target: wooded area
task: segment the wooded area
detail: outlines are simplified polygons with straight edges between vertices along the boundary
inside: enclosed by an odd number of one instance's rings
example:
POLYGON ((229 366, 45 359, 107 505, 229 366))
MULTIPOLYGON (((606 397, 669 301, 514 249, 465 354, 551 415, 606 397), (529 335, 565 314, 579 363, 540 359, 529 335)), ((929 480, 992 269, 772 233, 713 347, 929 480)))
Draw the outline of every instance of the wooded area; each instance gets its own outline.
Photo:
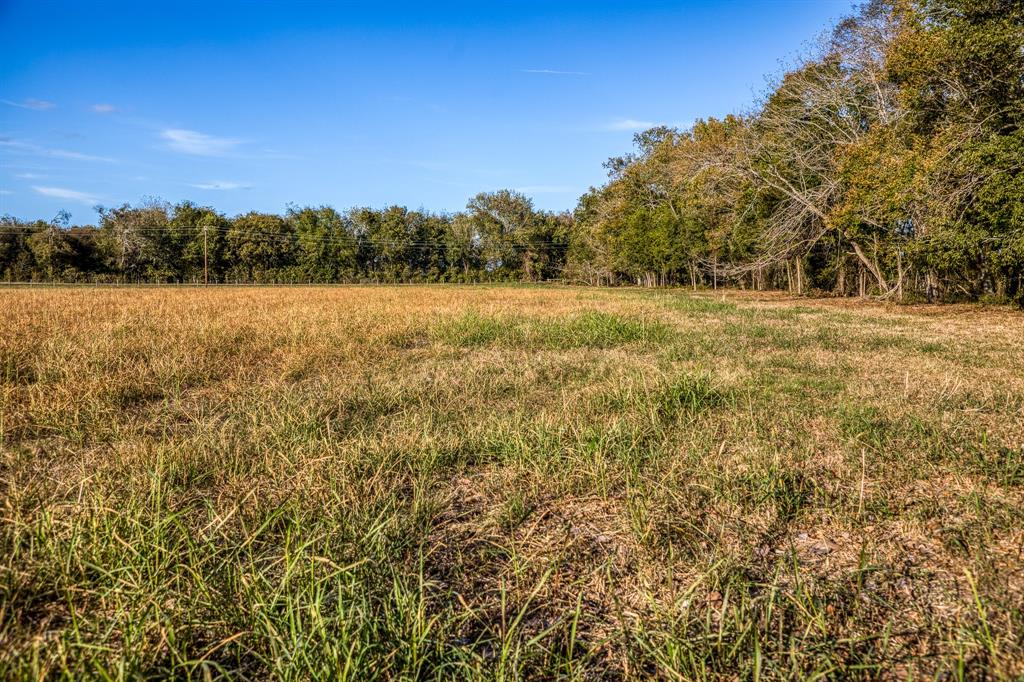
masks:
POLYGON ((525 195, 507 190, 476 195, 462 213, 434 214, 400 208, 335 210, 327 207, 291 207, 285 215, 250 213, 232 218, 188 202, 172 206, 156 201, 101 210, 98 227, 70 227, 66 218, 26 223, 7 217, 0 228, 0 277, 17 281, 286 282, 563 280, 593 284, 727 286, 900 299, 1024 301, 1024 5, 1018 0, 874 0, 837 24, 805 58, 788 70, 750 112, 699 121, 687 131, 660 126, 635 135, 635 151, 607 162, 609 181, 582 196, 574 214, 537 211, 525 195))

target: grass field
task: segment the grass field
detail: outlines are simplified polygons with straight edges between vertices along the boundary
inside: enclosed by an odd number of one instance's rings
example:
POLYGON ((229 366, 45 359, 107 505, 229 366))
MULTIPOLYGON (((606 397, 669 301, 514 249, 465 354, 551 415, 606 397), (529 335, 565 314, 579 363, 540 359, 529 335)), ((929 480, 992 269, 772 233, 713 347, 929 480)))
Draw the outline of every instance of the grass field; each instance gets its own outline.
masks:
POLYGON ((356 287, 345 289, 0 289, 0 679, 181 677, 266 679, 551 678, 773 679, 810 677, 1021 678, 1024 670, 1024 313, 973 307, 898 307, 762 295, 556 288, 356 287))

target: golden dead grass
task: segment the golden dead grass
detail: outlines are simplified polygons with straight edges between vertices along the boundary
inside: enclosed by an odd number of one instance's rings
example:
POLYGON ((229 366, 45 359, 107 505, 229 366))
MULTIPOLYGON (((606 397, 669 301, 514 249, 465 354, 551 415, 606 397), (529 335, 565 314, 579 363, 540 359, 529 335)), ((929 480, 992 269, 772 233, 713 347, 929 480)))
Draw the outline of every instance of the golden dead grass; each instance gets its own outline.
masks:
POLYGON ((974 307, 898 307, 738 293, 495 287, 0 290, 0 436, 3 508, 0 665, 6 676, 439 677, 730 677, 1024 675, 1024 522, 1024 315, 974 307))

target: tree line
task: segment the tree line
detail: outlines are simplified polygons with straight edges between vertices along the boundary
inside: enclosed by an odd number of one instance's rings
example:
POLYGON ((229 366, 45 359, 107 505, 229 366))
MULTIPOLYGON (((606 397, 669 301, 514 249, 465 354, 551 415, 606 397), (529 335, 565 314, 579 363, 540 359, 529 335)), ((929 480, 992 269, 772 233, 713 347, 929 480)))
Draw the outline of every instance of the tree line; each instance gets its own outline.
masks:
POLYGON ((905 299, 977 299, 983 297, 1024 300, 1024 4, 1018 0, 873 0, 842 21, 803 59, 780 78, 750 113, 700 121, 686 132, 661 126, 636 135, 634 153, 608 161, 609 182, 583 196, 576 212, 573 263, 577 277, 596 283, 624 281, 652 284, 729 285, 905 299))
POLYGON ((383 209, 355 208, 342 213, 330 207, 290 207, 284 215, 254 212, 232 217, 187 201, 174 206, 157 200, 100 210, 97 227, 70 227, 65 212, 52 221, 21 222, 5 217, 0 225, 0 270, 8 281, 219 283, 437 282, 538 281, 560 277, 568 251, 572 215, 537 211, 529 198, 512 190, 478 194, 468 203, 467 210, 454 214, 437 214, 394 206, 383 209))
POLYGON ((476 195, 461 213, 436 214, 396 207, 339 212, 329 207, 291 207, 285 215, 251 213, 231 218, 188 202, 172 206, 154 201, 101 210, 98 227, 68 227, 65 218, 27 224, 6 217, 0 228, 0 273, 10 280, 113 280, 255 282, 564 280, 592 284, 731 286, 907 300, 1024 300, 1024 4, 1018 0, 870 0, 821 37, 814 48, 776 80, 749 112, 702 120, 686 130, 660 126, 635 135, 633 152, 607 161, 608 182, 583 194, 573 214, 537 211, 526 196, 510 190, 476 195))

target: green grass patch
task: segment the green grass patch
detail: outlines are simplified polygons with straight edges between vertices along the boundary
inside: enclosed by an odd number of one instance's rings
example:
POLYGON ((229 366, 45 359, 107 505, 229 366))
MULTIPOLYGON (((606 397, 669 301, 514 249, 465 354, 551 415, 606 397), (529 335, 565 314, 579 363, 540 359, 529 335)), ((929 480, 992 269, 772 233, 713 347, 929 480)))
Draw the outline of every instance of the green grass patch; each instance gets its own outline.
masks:
POLYGON ((493 345, 553 349, 593 348, 600 349, 635 344, 666 343, 674 335, 670 326, 656 319, 623 316, 599 311, 587 311, 565 319, 549 319, 488 316, 472 311, 455 318, 439 322, 431 329, 431 336, 434 340, 458 347, 469 348, 493 345))
POLYGON ((707 296, 700 296, 689 294, 681 293, 660 296, 656 299, 667 307, 675 311, 691 314, 703 315, 714 315, 738 311, 737 303, 707 296))

